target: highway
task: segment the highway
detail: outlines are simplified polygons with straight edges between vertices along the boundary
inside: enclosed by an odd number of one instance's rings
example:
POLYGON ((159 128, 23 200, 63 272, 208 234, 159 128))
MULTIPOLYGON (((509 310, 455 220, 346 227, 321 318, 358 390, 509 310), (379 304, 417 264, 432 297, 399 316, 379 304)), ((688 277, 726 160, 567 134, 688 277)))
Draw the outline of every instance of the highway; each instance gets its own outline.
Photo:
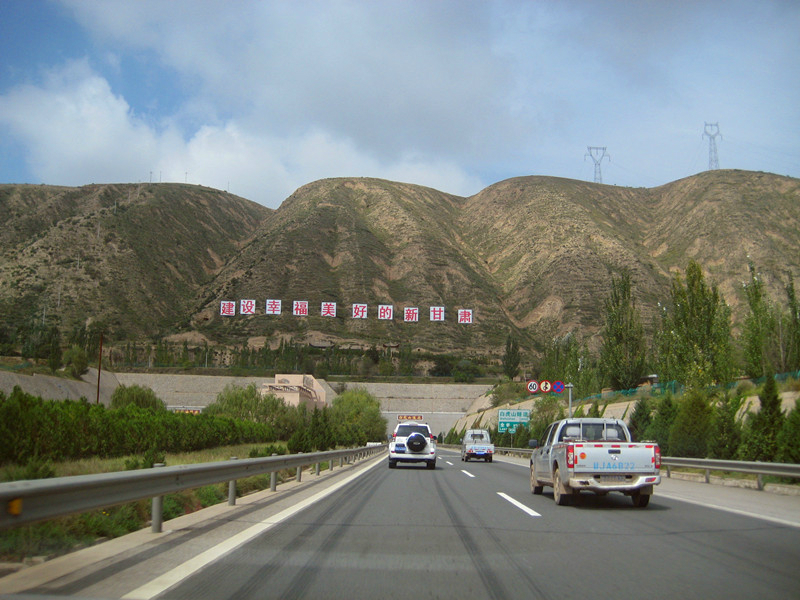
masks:
POLYGON ((0 580, 0 597, 33 599, 42 597, 203 599, 334 598, 549 599, 599 597, 663 599, 683 598, 776 599, 800 598, 800 496, 789 496, 665 479, 646 509, 636 509, 624 495, 583 496, 576 506, 556 507, 549 487, 541 497, 530 494, 526 459, 496 458, 493 463, 461 462, 455 452, 440 449, 437 470, 411 464, 388 470, 385 456, 291 484, 276 493, 264 492, 243 498, 236 507, 218 506, 166 523, 163 535, 143 531, 63 557, 0 580))

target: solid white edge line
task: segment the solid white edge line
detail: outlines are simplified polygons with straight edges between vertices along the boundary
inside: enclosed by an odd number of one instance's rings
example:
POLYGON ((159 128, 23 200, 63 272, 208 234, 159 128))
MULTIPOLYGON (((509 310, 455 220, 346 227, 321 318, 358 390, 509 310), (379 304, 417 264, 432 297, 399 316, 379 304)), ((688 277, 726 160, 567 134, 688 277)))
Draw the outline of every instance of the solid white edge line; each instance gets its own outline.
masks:
POLYGON ((356 473, 352 474, 328 488, 233 536, 227 540, 207 550, 140 587, 122 596, 122 600, 149 600, 162 593, 201 569, 207 565, 296 514, 308 506, 322 499, 338 490, 376 466, 385 464, 384 460, 376 460, 375 463, 356 473))
POLYGON ((800 528, 800 522, 786 520, 770 516, 733 508, 708 503, 698 500, 691 499, 665 492, 659 492, 658 497, 667 498, 696 505, 752 518, 769 521, 777 524, 800 528))
POLYGON ((467 471, 462 469, 461 472, 465 474, 471 478, 475 478, 475 475, 474 475, 467 471))
POLYGON ((532 509, 504 493, 502 492, 497 492, 498 495, 506 500, 524 512, 533 517, 541 517, 541 515, 532 509))

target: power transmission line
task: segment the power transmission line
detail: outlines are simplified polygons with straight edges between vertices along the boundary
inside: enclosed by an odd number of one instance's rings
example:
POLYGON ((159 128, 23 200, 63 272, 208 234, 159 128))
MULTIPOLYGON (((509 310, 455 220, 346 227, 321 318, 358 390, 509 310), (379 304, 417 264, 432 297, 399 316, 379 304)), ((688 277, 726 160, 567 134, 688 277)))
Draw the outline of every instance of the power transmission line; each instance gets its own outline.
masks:
POLYGON ((594 183, 602 183, 601 162, 603 158, 608 158, 610 162, 610 156, 606 152, 606 147, 587 147, 588 151, 584 158, 587 156, 591 157, 594 163, 594 183))

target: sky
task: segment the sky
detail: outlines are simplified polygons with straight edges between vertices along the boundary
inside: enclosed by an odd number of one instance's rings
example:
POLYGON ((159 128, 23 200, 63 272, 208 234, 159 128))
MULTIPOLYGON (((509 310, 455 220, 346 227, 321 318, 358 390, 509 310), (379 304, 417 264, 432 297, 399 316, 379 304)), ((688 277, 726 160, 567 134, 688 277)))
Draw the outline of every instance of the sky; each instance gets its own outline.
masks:
POLYGON ((517 176, 542 175, 594 181, 597 157, 603 184, 653 188, 709 169, 712 135, 720 166, 800 177, 800 3, 795 0, 528 1, 458 0, 219 0, 0 0, 0 182, 79 186, 92 183, 179 182, 215 187, 274 208, 305 183, 329 177, 374 177, 422 185, 461 196, 471 196, 493 183, 517 176))

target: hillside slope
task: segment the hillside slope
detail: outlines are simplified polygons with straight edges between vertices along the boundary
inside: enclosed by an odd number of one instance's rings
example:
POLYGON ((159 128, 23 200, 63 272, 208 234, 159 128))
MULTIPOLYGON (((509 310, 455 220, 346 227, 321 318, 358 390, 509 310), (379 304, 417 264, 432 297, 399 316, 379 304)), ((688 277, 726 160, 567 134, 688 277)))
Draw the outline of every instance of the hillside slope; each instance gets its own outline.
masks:
POLYGON ((117 338, 149 336, 184 326, 209 281, 237 251, 271 210, 252 202, 212 189, 175 184, 93 185, 75 189, 46 186, 0 185, 0 211, 5 217, 0 233, 0 312, 17 325, 33 317, 56 317, 62 327, 69 328, 88 320, 101 322, 117 338))
POLYGON ((0 186, 0 211, 7 216, 0 230, 0 315, 15 327, 34 318, 56 319, 63 329, 90 319, 100 320, 116 341, 191 332, 228 345, 259 339, 275 344, 281 335, 300 341, 370 344, 400 344, 443 351, 501 352, 508 332, 517 332, 526 347, 572 330, 591 337, 600 330, 611 275, 630 270, 636 299, 646 325, 656 316, 659 302, 668 304, 670 279, 694 258, 720 288, 738 320, 744 315, 742 283, 748 280, 749 260, 760 270, 773 300, 785 303, 784 284, 800 275, 800 180, 763 173, 714 170, 652 189, 619 187, 548 177, 519 177, 497 183, 466 199, 416 185, 364 178, 323 179, 301 187, 275 211, 213 189, 175 184, 87 186, 73 189, 44 186, 0 186), (220 301, 257 300, 256 315, 221 317, 220 301), (301 318, 290 315, 292 300, 309 301, 310 316, 301 318), (266 298, 283 300, 281 316, 265 315, 266 298), (430 306, 445 306, 446 322, 430 322, 427 311, 430 306), (375 314, 380 303, 395 306, 393 320, 379 320, 375 314), (367 319, 352 319, 351 305, 365 302, 370 310, 367 319), (420 322, 403 323, 402 308, 419 307, 420 322), (473 309, 474 324, 456 323, 457 309, 473 309), (337 302, 336 318, 320 316, 321 302, 337 302))

